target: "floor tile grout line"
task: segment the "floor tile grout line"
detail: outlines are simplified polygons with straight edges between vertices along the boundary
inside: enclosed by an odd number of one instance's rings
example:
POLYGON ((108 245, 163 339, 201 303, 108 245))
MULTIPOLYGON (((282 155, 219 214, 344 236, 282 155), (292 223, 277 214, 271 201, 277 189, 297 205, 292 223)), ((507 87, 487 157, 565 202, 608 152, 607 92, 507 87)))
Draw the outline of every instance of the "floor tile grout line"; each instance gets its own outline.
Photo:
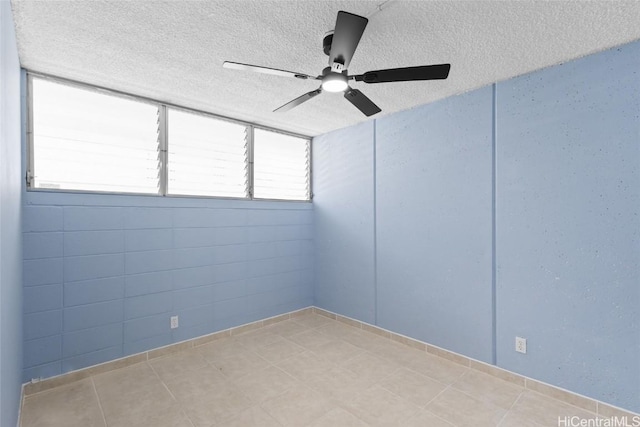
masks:
MULTIPOLYGON (((390 358, 386 357, 383 355, 378 355, 372 352, 371 352, 374 356, 382 359, 386 361, 399 364, 402 368, 407 369, 415 373, 425 377, 431 380, 448 386, 454 383, 447 384, 437 378, 435 378, 428 374, 417 370, 410 366, 406 366, 396 362, 390 358)), ((468 371, 471 368, 460 365, 457 365, 464 368, 468 371)), ((466 372, 456 378, 456 380, 460 378, 466 374, 466 372)), ((421 356, 428 353, 424 353, 420 353, 421 356)), ((410 346, 406 348, 411 349, 410 346)), ((364 351, 369 351, 368 349, 364 351)), ((433 357, 438 357, 437 355, 433 357)))
POLYGON ((559 403, 563 405, 569 406, 580 411, 585 412, 592 414, 597 417, 602 415, 579 406, 575 405, 564 400, 560 399, 539 391, 526 387, 525 386, 525 391, 530 393, 534 393, 544 398, 552 400, 559 403))
MULTIPOLYGON (((381 384, 377 381, 366 388, 355 394, 361 394, 366 392, 376 387, 385 391, 396 397, 406 403, 418 409, 414 415, 418 415, 419 412, 425 408, 414 403, 394 392, 388 389, 381 384)), ((365 420, 362 420, 358 415, 353 413, 349 411, 357 418, 368 424, 365 420)), ((408 421, 414 417, 409 417, 403 421, 408 421)), ((346 407, 344 408, 349 410, 346 407)))
POLYGON ((422 409, 431 415, 441 420, 447 424, 451 425, 453 427, 458 427, 450 420, 448 420, 436 414, 425 407, 425 408, 422 409))
POLYGON ((386 376, 382 379, 376 382, 367 389, 369 389, 375 386, 377 386, 385 390, 395 396, 407 402, 420 409, 425 409, 426 404, 422 405, 416 404, 404 397, 386 387, 382 384, 382 382, 390 378, 403 368, 401 368, 401 367, 397 369, 391 374, 386 376))
MULTIPOLYGON (((280 370, 292 378, 297 382, 299 387, 304 388, 312 392, 313 394, 318 395, 332 404, 332 399, 328 399, 323 396, 320 392, 307 385, 307 381, 305 381, 290 374, 274 364, 272 366, 280 370)), ((285 426, 277 420, 268 410, 268 409, 262 406, 266 401, 275 399, 287 393, 292 388, 287 388, 287 389, 256 404, 258 406, 264 411, 279 424, 285 426)), ((315 420, 304 425, 307 426, 314 422, 315 420)), ((325 412, 322 416, 323 416, 327 413, 325 412)))
POLYGON ((179 404, 181 403, 178 400, 171 391, 167 385, 155 369, 152 364, 147 361, 146 363, 148 367, 149 367, 156 377, 161 383, 166 390, 174 401, 179 404))
POLYGON ((513 402, 498 424, 498 427, 502 424, 507 417, 511 411, 518 403, 523 394, 525 393, 526 389, 524 391, 523 389, 513 402))
POLYGON ((504 380, 499 379, 501 378, 492 377, 488 374, 492 379, 492 380, 496 380, 501 381, 511 386, 520 388, 521 389, 516 400, 512 404, 509 409, 503 408, 493 403, 479 398, 463 390, 456 387, 455 386, 456 383, 470 372, 471 372, 471 368, 468 368, 468 371, 463 374, 455 381, 450 384, 451 388, 456 391, 478 400, 483 403, 487 403, 499 409, 505 410, 508 412, 519 399, 522 394, 524 394, 527 390, 525 387, 519 386, 504 380))
POLYGON ((463 390, 454 387, 454 382, 450 386, 453 390, 462 394, 466 395, 466 396, 478 401, 484 405, 489 405, 496 409, 501 410, 506 412, 501 419, 501 420, 506 416, 513 406, 519 400, 521 395, 526 391, 525 389, 521 390, 516 399, 512 404, 509 409, 501 407, 496 404, 473 395, 463 390))
MULTIPOLYGON (((431 381, 435 382, 442 385, 446 388, 451 386, 453 384, 448 384, 423 373, 419 372, 415 370, 410 367, 404 366, 402 366, 402 368, 410 371, 415 374, 417 374, 426 378, 431 381)), ((428 403, 432 401, 430 399, 430 401, 428 403)), ((441 390, 444 391, 444 390, 445 389, 441 390)))
POLYGON ((272 364, 273 367, 286 375, 291 378, 298 382, 302 382, 302 380, 296 377, 290 373, 286 371, 276 364, 272 364))
POLYGON ((496 427, 500 427, 500 426, 504 421, 511 411, 514 408, 526 391, 526 389, 523 389, 518 396, 504 415, 498 423, 496 427))
MULTIPOLYGON (((256 404, 259 406, 268 413, 266 409, 262 407, 262 404, 268 400, 277 398, 283 395, 288 392, 291 388, 287 388, 287 389, 268 398, 269 399, 264 399, 256 404)), ((298 383, 300 384, 297 385, 304 386, 305 382, 283 370, 277 366, 273 365, 276 369, 280 369, 279 370, 293 379, 298 383)), ((316 393, 318 393, 317 392, 309 387, 306 387, 309 389, 316 393)))
POLYGON ((106 420, 106 416, 103 409, 99 394, 98 394, 96 386, 94 380, 93 376, 90 376, 89 378, 91 382, 93 391, 95 396, 96 396, 97 401, 104 424, 105 427, 109 426, 108 425, 106 420))
POLYGON ((165 382, 160 376, 156 370, 151 363, 148 361, 144 363, 146 363, 164 387, 171 397, 178 405, 181 411, 185 415, 192 427, 195 427, 195 425, 191 419, 188 412, 187 412, 182 404, 176 397, 165 382))
POLYGON ((449 384, 441 391, 425 404, 424 409, 428 410, 426 407, 431 403, 434 401, 441 395, 451 388, 451 384, 449 384))
MULTIPOLYGON (((258 404, 254 406, 257 407, 265 413, 269 418, 275 422, 278 426, 285 427, 282 423, 281 423, 270 413, 259 404, 258 404)), ((215 426, 211 426, 209 427, 213 427, 215 426)))

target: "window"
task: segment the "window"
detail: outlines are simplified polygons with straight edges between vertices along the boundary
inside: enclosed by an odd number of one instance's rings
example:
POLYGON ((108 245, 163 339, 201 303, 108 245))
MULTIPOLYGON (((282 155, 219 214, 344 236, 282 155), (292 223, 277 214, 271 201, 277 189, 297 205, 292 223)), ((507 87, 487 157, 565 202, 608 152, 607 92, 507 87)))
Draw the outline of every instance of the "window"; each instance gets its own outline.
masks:
POLYGON ((158 141, 158 106, 40 79, 32 79, 33 135, 32 155, 33 187, 79 190, 132 192, 141 193, 157 193, 159 164, 158 141))
POLYGON ((253 125, 106 90, 29 73, 29 153, 27 177, 28 188, 153 194, 161 196, 182 195, 255 199, 310 200, 310 139, 257 128, 253 125))
POLYGON ((236 197, 247 197, 249 183, 247 126, 211 118, 207 116, 195 114, 168 108, 168 193, 173 194, 236 197))
POLYGON ((264 199, 309 200, 309 155, 310 141, 306 139, 260 129, 254 129, 254 197, 264 199))

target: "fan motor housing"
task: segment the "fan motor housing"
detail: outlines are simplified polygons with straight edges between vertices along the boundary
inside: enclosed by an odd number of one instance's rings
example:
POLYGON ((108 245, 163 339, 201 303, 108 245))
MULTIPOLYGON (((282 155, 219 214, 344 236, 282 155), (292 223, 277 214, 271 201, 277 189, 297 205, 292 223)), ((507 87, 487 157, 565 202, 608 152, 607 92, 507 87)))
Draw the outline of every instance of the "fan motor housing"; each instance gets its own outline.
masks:
POLYGON ((327 67, 322 70, 322 75, 323 77, 326 76, 331 73, 337 74, 341 74, 347 76, 347 70, 343 70, 342 72, 337 73, 333 72, 331 67, 327 67))

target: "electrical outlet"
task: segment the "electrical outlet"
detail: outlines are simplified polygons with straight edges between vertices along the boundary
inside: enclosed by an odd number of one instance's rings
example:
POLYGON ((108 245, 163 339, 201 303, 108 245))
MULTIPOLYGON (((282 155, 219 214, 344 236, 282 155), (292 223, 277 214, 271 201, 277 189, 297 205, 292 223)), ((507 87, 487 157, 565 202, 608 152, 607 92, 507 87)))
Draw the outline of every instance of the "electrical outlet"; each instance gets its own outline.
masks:
POLYGON ((178 316, 172 316, 171 319, 171 329, 174 329, 179 327, 179 320, 178 316))
POLYGON ((515 344, 515 351, 521 353, 526 354, 527 350, 527 345, 526 340, 525 338, 517 337, 516 335, 515 344))

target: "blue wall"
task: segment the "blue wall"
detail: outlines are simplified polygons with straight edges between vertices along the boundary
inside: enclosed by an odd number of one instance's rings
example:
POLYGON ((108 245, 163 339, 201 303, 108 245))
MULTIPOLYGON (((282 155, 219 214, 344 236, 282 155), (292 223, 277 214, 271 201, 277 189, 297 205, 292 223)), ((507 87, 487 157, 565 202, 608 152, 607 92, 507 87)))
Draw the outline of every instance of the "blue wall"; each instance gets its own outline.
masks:
POLYGON ((334 133, 331 138, 315 140, 323 141, 313 148, 314 168, 314 200, 316 257, 315 262, 316 280, 321 286, 315 286, 315 300, 318 306, 375 324, 375 289, 372 285, 374 281, 374 212, 372 208, 374 195, 373 129, 373 121, 334 133))
POLYGON ((0 426, 12 427, 17 425, 21 387, 22 349, 22 280, 21 257, 22 253, 21 224, 22 193, 21 146, 20 68, 10 3, 5 0, 0 2, 0 426))
POLYGON ((313 233, 311 204, 291 202, 259 202, 209 199, 37 192, 26 192, 24 212, 24 380, 51 376, 312 305, 313 301, 313 233), (180 328, 170 330, 171 315, 179 315, 180 328))
POLYGON ((376 128, 376 173, 378 324, 382 327, 488 362, 492 360, 492 266, 491 262, 492 190, 492 92, 490 88, 480 90, 377 120, 376 128))
POLYGON ((317 270, 315 287, 317 305, 505 368, 631 410, 640 411, 640 322, 640 271, 637 267, 640 256, 640 100, 640 41, 625 46, 374 121, 314 138, 314 193, 317 270), (528 355, 514 352, 515 335, 528 338, 528 355), (357 237, 357 245, 345 244, 345 229, 357 237), (358 301, 358 310, 350 309, 348 301, 358 301), (334 150, 340 158, 325 155, 334 150))
POLYGON ((640 200, 640 42, 499 84, 497 90, 497 275, 498 363, 503 367, 640 412, 640 200), (511 350, 514 335, 527 336, 529 353, 523 358, 511 350))

